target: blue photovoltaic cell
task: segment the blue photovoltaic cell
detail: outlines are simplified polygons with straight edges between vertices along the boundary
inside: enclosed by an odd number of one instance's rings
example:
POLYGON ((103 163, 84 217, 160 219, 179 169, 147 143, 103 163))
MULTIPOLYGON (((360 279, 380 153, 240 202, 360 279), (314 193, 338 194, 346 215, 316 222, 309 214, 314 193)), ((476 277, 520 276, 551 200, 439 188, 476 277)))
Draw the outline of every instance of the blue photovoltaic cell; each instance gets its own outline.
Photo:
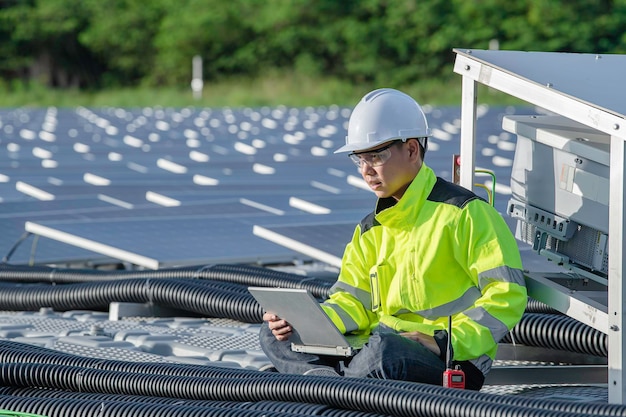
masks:
POLYGON ((127 252, 156 260, 160 266, 168 266, 225 262, 256 262, 260 259, 271 261, 281 261, 287 259, 296 259, 298 255, 287 249, 254 236, 250 232, 251 226, 234 219, 227 221, 223 218, 202 218, 190 216, 188 217, 158 218, 133 218, 110 220, 105 219, 87 222, 59 223, 49 222, 45 225, 61 231, 88 239, 95 243, 105 243, 127 252), (90 233, 83 233, 86 228, 90 233))

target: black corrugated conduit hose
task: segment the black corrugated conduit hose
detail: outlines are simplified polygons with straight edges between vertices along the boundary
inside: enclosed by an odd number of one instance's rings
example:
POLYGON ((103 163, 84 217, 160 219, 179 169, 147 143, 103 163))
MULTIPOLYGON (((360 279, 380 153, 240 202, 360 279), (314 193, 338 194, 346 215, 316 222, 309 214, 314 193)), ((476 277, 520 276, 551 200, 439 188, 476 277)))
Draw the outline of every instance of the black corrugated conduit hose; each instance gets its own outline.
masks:
POLYGON ((535 313, 556 314, 564 314, 544 303, 529 297, 526 308, 526 313, 535 313))
POLYGON ((156 270, 115 270, 111 271, 105 270, 87 269, 57 268, 45 266, 25 266, 0 263, 0 281, 31 283, 49 283, 62 284, 125 279, 159 279, 163 278, 202 279, 240 284, 246 286, 260 286, 308 289, 313 295, 319 298, 327 298, 332 282, 325 280, 274 270, 268 268, 239 264, 220 264, 189 266, 156 270))
MULTIPOLYGON (((21 343, 0 340, 0 363, 46 364, 53 366, 45 372, 62 374, 58 377, 64 380, 64 369, 70 368, 83 369, 89 368, 99 370, 118 372, 122 374, 133 373, 148 375, 186 377, 212 381, 213 384, 224 384, 223 389, 230 390, 229 385, 237 381, 242 381, 253 389, 260 379, 287 378, 292 376, 273 373, 260 373, 256 371, 199 365, 160 363, 141 363, 99 359, 79 356, 21 343)), ((428 401, 432 405, 437 403, 437 397, 459 397, 471 402, 508 404, 514 406, 559 410, 594 415, 626 415, 626 407, 594 403, 589 404, 566 401, 556 401, 515 396, 492 395, 478 392, 449 389, 434 386, 396 381, 386 381, 367 379, 336 378, 337 381, 359 382, 363 389, 361 395, 379 395, 380 389, 397 390, 427 394, 421 401, 428 401), (373 391, 369 394, 365 386, 371 386, 373 391)), ((301 379, 296 378, 291 389, 285 388, 281 401, 301 401, 301 379)), ((221 400, 231 400, 227 398, 214 398, 221 400)), ((248 401, 238 397, 238 401, 248 401)), ((113 390, 119 394, 124 391, 113 390)), ((471 404, 463 404, 465 408, 471 404)), ((50 388, 57 388, 61 386, 54 386, 50 388)), ((316 401, 320 404, 327 403, 316 401)))
MULTIPOLYGON (((132 362, 102 359, 75 355, 38 346, 16 342, 0 340, 0 363, 20 362, 64 365, 98 369, 141 373, 180 376, 217 377, 225 375, 223 367, 214 367, 202 365, 144 362, 132 362)), ((234 368, 228 370, 228 376, 238 372, 242 378, 254 376, 255 374, 243 369, 234 368)), ((267 375, 276 375, 271 372, 267 375)))
POLYGON ((608 357, 608 336, 597 330, 566 315, 552 314, 525 313, 520 321, 502 341, 506 343, 518 343, 523 345, 541 347, 604 357, 608 357))
POLYGON ((143 374, 58 365, 26 363, 5 363, 0 366, 0 384, 5 386, 50 388, 78 392, 95 392, 202 400, 249 402, 271 400, 315 404, 325 404, 331 407, 393 416, 472 417, 492 416, 521 417, 555 417, 580 415, 613 416, 626 415, 626 406, 613 404, 593 403, 525 398, 452 389, 416 383, 370 379, 271 374, 249 371, 255 377, 241 378, 239 371, 229 377, 227 370, 223 370, 224 376, 212 378, 143 374))
POLYGON ((150 303, 163 306, 171 307, 212 317, 229 318, 249 323, 258 323, 262 321, 263 310, 242 285, 221 282, 213 285, 209 282, 185 279, 165 278, 163 279, 131 279, 58 285, 32 284, 0 284, 0 309, 16 311, 38 311, 42 306, 56 310, 65 311, 79 309, 106 309, 111 302, 150 303))
POLYGON ((91 412, 99 406, 97 417, 136 416, 135 412, 141 409, 144 416, 186 417, 190 415, 210 416, 215 415, 227 415, 306 416, 332 416, 357 417, 380 416, 373 413, 350 410, 335 409, 326 405, 272 401, 243 402, 227 401, 184 400, 173 398, 153 397, 93 393, 80 393, 47 389, 19 388, 6 387, 0 389, 0 408, 15 410, 31 414, 36 406, 41 409, 45 407, 49 417, 67 416, 72 417, 92 417, 91 412), (152 406, 143 411, 146 404, 152 406))
MULTIPOLYGON (((30 413, 52 417, 187 417, 207 417, 214 416, 224 417, 228 416, 239 417, 268 417, 272 416, 291 417, 311 416, 311 413, 300 413, 287 410, 273 410, 238 407, 229 404, 208 406, 192 405, 187 403, 177 404, 123 402, 112 400, 98 400, 67 398, 57 398, 15 397, 0 395, 0 408, 25 413, 30 413)), ((353 417, 363 417, 364 413, 354 413, 353 417)))
MULTIPOLYGON (((2 408, 3 397, 18 397, 38 399, 52 398, 60 400, 66 398, 82 400, 99 401, 109 403, 141 403, 181 405, 198 407, 231 408, 289 412, 298 414, 311 415, 327 415, 336 411, 325 405, 296 403, 272 401, 245 402, 204 400, 184 400, 176 398, 154 397, 129 395, 77 392, 32 388, 0 387, 0 408, 2 408)), ((361 412, 355 415, 363 415, 361 412)))
POLYGON ((168 404, 181 404, 199 406, 221 406, 236 405, 240 403, 223 402, 210 400, 184 400, 175 398, 155 397, 130 395, 95 393, 65 391, 48 389, 34 388, 7 387, 0 387, 0 396, 5 396, 31 398, 54 398, 61 399, 65 398, 90 400, 141 403, 168 404))

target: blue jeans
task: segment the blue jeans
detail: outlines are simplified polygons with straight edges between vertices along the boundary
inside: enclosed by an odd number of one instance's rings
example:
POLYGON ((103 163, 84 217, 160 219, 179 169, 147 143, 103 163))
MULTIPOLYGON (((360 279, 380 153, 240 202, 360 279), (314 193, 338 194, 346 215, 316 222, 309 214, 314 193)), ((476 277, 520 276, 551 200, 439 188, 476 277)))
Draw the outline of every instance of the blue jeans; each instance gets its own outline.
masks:
POLYGON ((280 373, 302 374, 310 369, 325 367, 331 368, 340 375, 348 377, 364 377, 419 382, 437 385, 441 385, 445 364, 440 358, 421 344, 399 335, 390 329, 383 327, 372 335, 363 348, 351 358, 309 354, 291 351, 291 341, 278 341, 271 332, 266 322, 262 324, 260 332, 260 343, 263 350, 276 368, 280 373))

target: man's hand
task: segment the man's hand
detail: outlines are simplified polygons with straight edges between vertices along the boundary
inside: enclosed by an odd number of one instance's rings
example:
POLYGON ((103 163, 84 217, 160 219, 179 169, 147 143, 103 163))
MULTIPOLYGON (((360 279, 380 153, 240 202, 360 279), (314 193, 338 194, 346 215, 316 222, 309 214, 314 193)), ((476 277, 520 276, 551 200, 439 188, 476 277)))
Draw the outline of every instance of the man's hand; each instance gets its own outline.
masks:
POLYGON ((440 356, 441 352, 434 338, 434 337, 427 335, 417 331, 412 332, 406 332, 400 333, 400 335, 417 342, 421 344, 434 353, 438 356, 440 356))
POLYGON ((288 340, 292 333, 292 329, 289 323, 272 313, 266 312, 263 316, 263 320, 268 322, 268 326, 274 336, 280 341, 284 341, 288 340))

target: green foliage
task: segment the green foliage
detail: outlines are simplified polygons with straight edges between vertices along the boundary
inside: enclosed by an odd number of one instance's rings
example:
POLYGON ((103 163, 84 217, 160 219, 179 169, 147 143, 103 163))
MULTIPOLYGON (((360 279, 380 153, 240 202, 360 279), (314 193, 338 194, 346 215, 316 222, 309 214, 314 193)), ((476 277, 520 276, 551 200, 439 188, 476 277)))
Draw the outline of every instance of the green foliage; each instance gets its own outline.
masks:
POLYGON ((47 85, 90 88, 136 86, 140 85, 189 88, 192 58, 197 54, 203 58, 205 83, 268 76, 278 73, 296 73, 309 78, 327 77, 356 85, 401 87, 449 76, 454 58, 453 47, 487 49, 495 39, 501 49, 602 53, 626 53, 626 0, 325 0, 11 0, 0 1, 0 77, 5 79, 34 78, 47 85))
MULTIPOLYGON (((24 67, 28 65, 35 75, 44 78, 47 84, 67 87, 97 83, 98 69, 89 51, 79 43, 78 36, 85 28, 88 18, 88 12, 81 0, 36 0, 17 2, 0 10, 0 22, 8 34, 7 45, 2 47, 15 51, 15 57, 24 67)), ((5 68, 20 71, 19 67, 15 65, 0 65, 0 71, 5 68)))
POLYGON ((193 56, 198 55, 202 57, 204 62, 204 76, 210 80, 218 78, 223 75, 239 74, 242 67, 253 68, 255 64, 254 57, 245 53, 248 43, 255 39, 250 23, 255 17, 258 0, 231 0, 227 2, 219 0, 182 0, 169 3, 167 15, 162 19, 159 32, 154 39, 157 54, 153 71, 149 78, 152 83, 166 85, 180 85, 187 84, 191 78, 191 61, 193 56))
POLYGON ((158 33, 161 21, 165 15, 165 10, 163 2, 156 0, 147 1, 143 0, 82 0, 84 7, 88 9, 90 16, 98 18, 90 18, 89 25, 80 33, 78 38, 81 44, 88 48, 102 65, 106 67, 107 72, 106 77, 108 85, 119 85, 136 83, 150 73, 155 61, 156 50, 153 41, 154 36, 158 33))

